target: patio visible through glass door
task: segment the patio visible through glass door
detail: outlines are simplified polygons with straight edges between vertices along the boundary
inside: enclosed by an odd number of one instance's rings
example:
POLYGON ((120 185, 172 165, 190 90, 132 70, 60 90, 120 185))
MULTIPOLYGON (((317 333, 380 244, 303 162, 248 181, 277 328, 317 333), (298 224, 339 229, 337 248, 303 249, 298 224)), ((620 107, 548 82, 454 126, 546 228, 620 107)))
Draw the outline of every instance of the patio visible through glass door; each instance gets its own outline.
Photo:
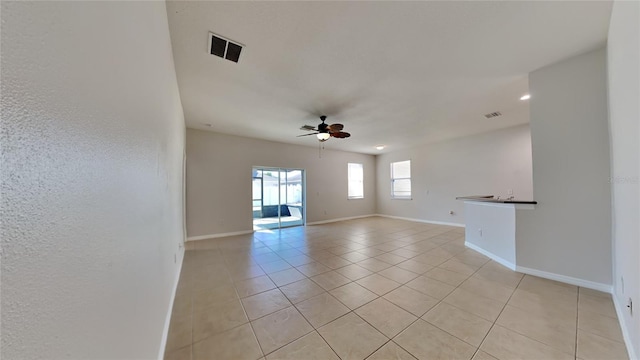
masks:
POLYGON ((252 173, 253 180, 252 191, 253 224, 254 230, 269 229, 303 225, 304 223, 304 169, 268 168, 254 167, 252 173))

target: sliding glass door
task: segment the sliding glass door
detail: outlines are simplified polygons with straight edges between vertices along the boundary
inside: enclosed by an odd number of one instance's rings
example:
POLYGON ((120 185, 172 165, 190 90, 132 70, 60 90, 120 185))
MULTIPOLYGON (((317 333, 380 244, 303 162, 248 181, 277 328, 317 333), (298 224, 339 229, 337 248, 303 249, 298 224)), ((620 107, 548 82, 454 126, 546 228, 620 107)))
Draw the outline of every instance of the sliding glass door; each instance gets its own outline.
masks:
POLYGON ((254 167, 252 173, 253 180, 252 185, 252 192, 253 224, 255 230, 264 229, 270 229, 302 225, 304 224, 304 170, 300 169, 272 168, 254 167))

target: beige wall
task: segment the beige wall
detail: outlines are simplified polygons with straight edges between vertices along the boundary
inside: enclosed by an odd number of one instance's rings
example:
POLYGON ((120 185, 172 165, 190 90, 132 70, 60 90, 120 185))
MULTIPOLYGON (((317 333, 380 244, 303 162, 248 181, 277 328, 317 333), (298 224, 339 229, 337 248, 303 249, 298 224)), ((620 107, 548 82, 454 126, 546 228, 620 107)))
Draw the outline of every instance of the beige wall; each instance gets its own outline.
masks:
MULTIPOLYGON (((252 230, 252 176, 252 166, 295 168, 306 169, 306 189, 307 223, 348 217, 367 215, 375 213, 375 156, 338 151, 323 150, 321 159, 317 147, 308 147, 234 136, 192 129, 187 129, 187 236, 192 237, 252 230), (364 164, 364 200, 347 200, 347 162, 355 162, 364 164)), ((309 139, 311 144, 317 144, 313 139, 309 139)), ((342 141, 337 138, 329 141, 342 141)))
POLYGON ((182 171, 184 144, 184 123, 171 50, 165 4, 160 2, 10 2, 2 1, 1 111, 2 191, 0 205, 2 253, 2 331, 1 358, 6 359, 157 359, 163 350, 163 333, 182 257, 183 228, 182 171))
POLYGON ((640 108, 638 101, 640 92, 640 3, 636 1, 615 1, 613 6, 608 41, 608 84, 609 106, 609 125, 611 133, 611 184, 613 213, 614 277, 614 298, 621 312, 620 320, 631 359, 640 357, 640 317, 636 311, 633 315, 626 306, 628 299, 632 298, 636 308, 640 305, 640 226, 638 222, 640 215, 640 167, 639 130, 640 108))
POLYGON ((562 277, 587 287, 596 287, 604 290, 611 285, 612 278, 611 205, 609 142, 607 122, 606 57, 605 49, 601 48, 545 67, 533 72, 529 75, 533 166, 533 185, 534 197, 538 204, 534 210, 517 212, 517 265, 538 271, 537 275, 558 278, 562 277))
POLYGON ((445 223, 464 224, 464 203, 454 199, 459 196, 488 194, 506 197, 510 188, 516 198, 530 200, 532 196, 531 141, 528 124, 482 134, 391 152, 377 157, 377 211, 381 214, 445 223), (390 196, 390 162, 411 160, 412 200, 393 200, 390 196), (454 211, 454 215, 450 215, 449 211, 454 211))

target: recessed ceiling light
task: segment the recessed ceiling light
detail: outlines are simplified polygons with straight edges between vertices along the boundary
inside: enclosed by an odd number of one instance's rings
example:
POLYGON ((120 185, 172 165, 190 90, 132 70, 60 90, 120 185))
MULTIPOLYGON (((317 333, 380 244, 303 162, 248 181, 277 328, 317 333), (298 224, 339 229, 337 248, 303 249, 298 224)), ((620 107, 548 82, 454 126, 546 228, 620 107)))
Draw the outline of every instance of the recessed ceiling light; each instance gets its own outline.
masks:
POLYGON ((520 99, 521 100, 526 100, 530 99, 530 94, 525 94, 527 95, 523 95, 520 99))
POLYGON ((378 150, 383 150, 385 147, 385 145, 377 145, 375 148, 378 150))

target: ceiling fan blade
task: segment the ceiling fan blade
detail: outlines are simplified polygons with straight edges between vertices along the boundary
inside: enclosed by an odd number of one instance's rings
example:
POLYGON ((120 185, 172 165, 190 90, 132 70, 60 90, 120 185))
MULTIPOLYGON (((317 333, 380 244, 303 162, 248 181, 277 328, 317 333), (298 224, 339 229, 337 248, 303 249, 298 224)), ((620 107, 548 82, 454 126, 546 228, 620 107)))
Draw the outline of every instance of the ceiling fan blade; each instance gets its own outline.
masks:
POLYGON ((334 132, 330 133, 331 137, 340 138, 347 138, 351 136, 349 133, 340 131, 338 132, 334 132))
POLYGON ((318 135, 321 142, 325 141, 331 137, 340 138, 347 138, 351 136, 349 133, 341 131, 345 125, 338 123, 332 124, 330 125, 325 123, 326 119, 325 115, 320 116, 321 123, 315 128, 309 125, 305 125, 300 128, 300 130, 309 131, 315 131, 312 133, 299 135, 296 137, 308 136, 312 135, 323 134, 323 135, 318 135), (323 139, 324 134, 330 135, 325 139, 323 139))

